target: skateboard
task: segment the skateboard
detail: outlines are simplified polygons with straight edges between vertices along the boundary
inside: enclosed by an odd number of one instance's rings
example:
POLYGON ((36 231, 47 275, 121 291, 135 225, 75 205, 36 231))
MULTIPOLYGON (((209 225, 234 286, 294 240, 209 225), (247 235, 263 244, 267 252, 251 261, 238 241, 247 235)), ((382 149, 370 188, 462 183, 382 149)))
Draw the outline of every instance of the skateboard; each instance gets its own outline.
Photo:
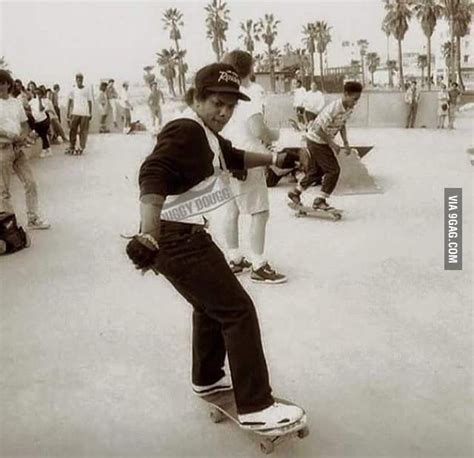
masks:
POLYGON ((319 209, 315 209, 311 207, 297 204, 293 202, 289 202, 288 206, 295 211, 295 216, 298 217, 312 216, 330 219, 337 221, 342 218, 342 210, 337 209, 331 207, 330 209, 326 210, 319 209))
MULTIPOLYGON (((296 423, 276 429, 266 430, 247 430, 250 432, 260 436, 260 449, 265 454, 269 454, 273 452, 276 446, 292 438, 297 437, 301 439, 309 435, 309 431, 306 414, 296 423)), ((235 402, 234 394, 233 390, 228 390, 215 393, 202 397, 203 400, 210 404, 210 409, 209 413, 211 421, 218 424, 228 418, 235 423, 240 426, 238 419, 237 408, 235 402)), ((275 398, 275 401, 286 404, 292 404, 286 400, 275 398)))
POLYGON ((137 127, 140 121, 139 120, 137 121, 131 122, 130 126, 129 127, 127 132, 126 133, 127 135, 131 134, 138 129, 137 128, 137 127))

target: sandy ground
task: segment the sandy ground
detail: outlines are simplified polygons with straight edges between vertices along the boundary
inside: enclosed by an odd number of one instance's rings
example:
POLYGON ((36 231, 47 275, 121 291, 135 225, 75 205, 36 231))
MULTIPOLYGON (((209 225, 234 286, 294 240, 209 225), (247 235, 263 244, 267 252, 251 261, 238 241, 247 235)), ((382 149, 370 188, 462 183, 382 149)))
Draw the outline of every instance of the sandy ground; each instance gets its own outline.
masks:
MULTIPOLYGON (((275 394, 299 402, 308 411, 311 433, 308 438, 283 444, 273 455, 283 457, 467 457, 473 454, 472 431, 472 167, 464 149, 472 142, 472 119, 460 119, 458 130, 350 129, 349 134, 355 143, 377 145, 363 161, 385 193, 334 198, 333 204, 346 211, 341 222, 294 218, 286 205, 287 183, 270 190, 272 215, 268 229, 267 251, 271 262, 290 277, 287 285, 255 285, 245 276, 241 281, 254 299, 259 315, 275 394), (443 188, 462 187, 464 194, 464 271, 443 271, 443 188)), ((42 209, 53 225, 52 230, 32 233, 32 248, 0 259, 1 313, 0 358, 1 367, 0 456, 9 457, 261 457, 257 439, 229 422, 213 425, 207 415, 207 408, 190 391, 190 308, 162 277, 137 275, 124 253, 125 241, 118 236, 121 231, 135 229, 138 219, 136 175, 138 166, 153 144, 150 134, 114 135, 92 136, 85 156, 68 157, 56 146, 54 158, 31 161, 40 187, 42 209)), ((25 223, 23 193, 15 179, 12 189, 20 223, 25 223)), ((218 242, 222 240, 217 215, 214 228, 218 242)), ((305 197, 310 202, 315 189, 305 197)))

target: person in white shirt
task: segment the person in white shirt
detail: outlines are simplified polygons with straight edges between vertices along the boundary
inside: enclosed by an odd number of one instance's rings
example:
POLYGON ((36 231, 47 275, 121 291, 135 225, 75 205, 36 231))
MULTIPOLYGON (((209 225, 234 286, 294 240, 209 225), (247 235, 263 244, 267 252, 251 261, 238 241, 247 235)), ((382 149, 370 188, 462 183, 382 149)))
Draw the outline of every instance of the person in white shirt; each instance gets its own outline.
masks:
POLYGON ((293 92, 294 94, 293 106, 296 112, 297 119, 299 123, 304 123, 304 101, 306 93, 306 89, 302 86, 302 81, 298 79, 296 82, 296 86, 293 92))
POLYGON ((340 175, 340 167, 336 155, 342 150, 349 151, 349 142, 347 136, 346 123, 352 114, 354 108, 361 96, 362 86, 359 82, 349 81, 344 84, 344 93, 342 97, 328 104, 314 120, 307 127, 306 139, 307 150, 309 154, 309 165, 304 177, 288 195, 289 199, 296 205, 302 205, 301 195, 309 186, 322 177, 322 183, 321 190, 313 202, 312 208, 322 210, 332 210, 326 201, 335 189, 340 175), (343 141, 343 147, 337 144, 333 139, 339 133, 343 141))
POLYGON ((310 91, 306 92, 305 97, 303 102, 304 112, 304 117, 305 123, 308 123, 317 117, 324 107, 325 102, 323 93, 318 89, 316 82, 312 82, 310 91))
POLYGON ((83 154, 87 141, 90 121, 92 117, 92 97, 90 88, 83 85, 84 79, 83 74, 79 73, 75 76, 76 84, 71 91, 68 98, 67 117, 70 124, 70 131, 69 136, 70 146, 65 152, 65 154, 75 154, 79 155, 83 154), (76 149, 76 138, 79 131, 79 139, 80 147, 76 149))
POLYGON ((11 202, 10 185, 12 172, 16 173, 23 185, 25 190, 26 204, 29 229, 49 229, 50 224, 39 216, 38 209, 38 200, 37 185, 22 146, 26 145, 28 119, 21 101, 11 96, 11 92, 13 88, 13 79, 7 71, 0 69, 0 213, 14 213, 11 202))
POLYGON ((124 123, 123 132, 126 133, 130 133, 131 121, 131 111, 134 109, 130 102, 129 97, 128 88, 129 90, 129 85, 126 81, 122 85, 122 89, 119 96, 119 103, 123 110, 124 123))
MULTIPOLYGON (((236 199, 226 204, 226 222, 225 233, 231 268, 235 275, 251 268, 251 280, 260 283, 282 283, 286 281, 286 276, 275 271, 270 265, 264 253, 266 229, 269 216, 269 200, 264 167, 259 167, 235 175, 230 179, 231 190, 236 199), (251 216, 250 262, 243 256, 240 250, 238 229, 239 225, 239 216, 245 214, 251 216)), ((279 138, 279 132, 269 129, 263 119, 263 100, 261 96, 261 88, 250 81, 253 64, 251 55, 245 51, 235 50, 224 56, 223 63, 232 65, 235 69, 241 80, 240 90, 249 97, 250 101, 240 101, 234 111, 232 118, 222 131, 222 135, 231 141, 235 147, 247 151, 252 151, 260 153, 269 153, 267 146, 279 138)))
POLYGON ((31 109, 32 116, 34 120, 33 128, 38 134, 42 142, 42 150, 39 156, 42 158, 52 156, 48 134, 50 123, 49 117, 42 99, 45 95, 42 90, 39 88, 35 90, 32 99, 28 102, 31 109))
POLYGON ((418 105, 420 98, 420 92, 417 87, 417 81, 413 80, 410 85, 405 94, 405 102, 408 107, 408 111, 406 124, 406 128, 414 128, 417 113, 418 105))

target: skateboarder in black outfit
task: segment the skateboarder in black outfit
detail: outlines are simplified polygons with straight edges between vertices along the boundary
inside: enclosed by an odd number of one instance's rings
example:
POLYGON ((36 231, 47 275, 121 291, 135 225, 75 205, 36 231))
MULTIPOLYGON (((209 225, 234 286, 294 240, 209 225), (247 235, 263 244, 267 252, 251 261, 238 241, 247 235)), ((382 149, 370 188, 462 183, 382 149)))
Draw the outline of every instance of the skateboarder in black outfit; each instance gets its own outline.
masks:
POLYGON ((267 429, 297 422, 304 413, 298 406, 280 404, 272 397, 265 357, 263 352, 257 315, 252 301, 232 272, 224 256, 206 231, 202 215, 191 212, 193 203, 206 201, 201 195, 209 190, 217 176, 216 167, 226 170, 239 170, 260 166, 281 165, 284 154, 265 155, 237 150, 219 134, 232 115, 238 100, 242 103, 250 99, 239 91, 240 81, 232 66, 220 63, 207 66, 198 71, 195 78, 195 87, 188 94, 187 101, 193 105, 182 117, 168 123, 159 134, 155 148, 141 166, 139 176, 140 191, 141 231, 127 244, 127 253, 137 268, 163 274, 193 307, 193 351, 192 380, 195 393, 202 396, 217 391, 233 388, 241 426, 250 429, 267 429), (232 384, 223 369, 226 352, 229 360, 232 384))

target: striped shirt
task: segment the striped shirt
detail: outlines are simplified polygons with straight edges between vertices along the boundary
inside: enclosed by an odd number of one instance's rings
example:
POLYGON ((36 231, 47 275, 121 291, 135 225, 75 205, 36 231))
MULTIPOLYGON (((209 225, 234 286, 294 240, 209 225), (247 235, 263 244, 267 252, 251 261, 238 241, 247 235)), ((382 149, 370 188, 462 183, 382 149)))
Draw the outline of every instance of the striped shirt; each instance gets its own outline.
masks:
POLYGON ((313 142, 321 144, 325 144, 327 143, 316 134, 319 127, 332 139, 337 135, 344 126, 346 122, 353 112, 353 109, 345 109, 342 102, 342 99, 338 99, 328 104, 320 113, 308 126, 306 137, 313 142))

